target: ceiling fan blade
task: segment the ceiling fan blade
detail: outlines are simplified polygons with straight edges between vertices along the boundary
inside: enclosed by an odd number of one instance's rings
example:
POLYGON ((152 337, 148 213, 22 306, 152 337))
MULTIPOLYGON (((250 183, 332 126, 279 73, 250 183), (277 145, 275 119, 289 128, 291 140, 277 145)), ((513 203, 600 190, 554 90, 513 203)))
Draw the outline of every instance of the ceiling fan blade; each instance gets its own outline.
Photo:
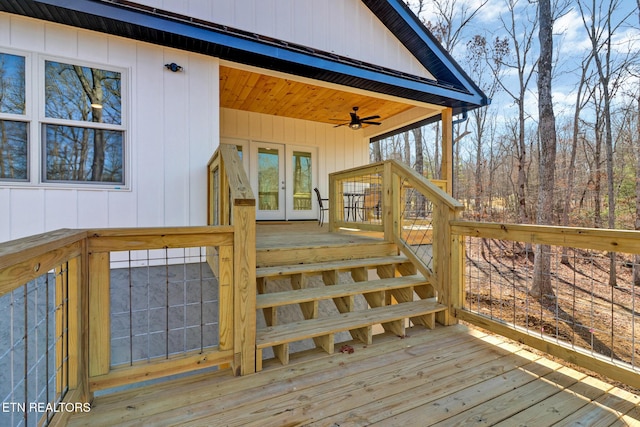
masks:
POLYGON ((340 127, 346 125, 350 124, 348 122, 346 123, 342 123, 334 126, 334 128, 340 127))
POLYGON ((379 119, 380 117, 379 115, 376 115, 372 116, 366 117, 359 119, 362 121, 375 119, 379 119))
POLYGON ((375 125, 381 125, 381 122, 364 121, 362 121, 360 122, 364 124, 375 125))

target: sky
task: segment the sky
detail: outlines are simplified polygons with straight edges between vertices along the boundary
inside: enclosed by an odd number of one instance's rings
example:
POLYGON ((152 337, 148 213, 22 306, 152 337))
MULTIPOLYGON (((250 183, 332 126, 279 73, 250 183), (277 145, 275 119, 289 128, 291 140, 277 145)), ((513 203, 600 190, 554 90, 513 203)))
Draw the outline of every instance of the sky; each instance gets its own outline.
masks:
MULTIPOLYGON (((575 102, 576 85, 580 75, 580 64, 592 46, 585 30, 577 0, 569 0, 565 12, 554 22, 554 54, 555 64, 554 69, 553 94, 556 116, 572 115, 575 102)), ((469 71, 465 63, 466 42, 473 34, 481 34, 490 39, 507 35, 503 24, 511 25, 507 0, 486 0, 486 3, 466 28, 461 39, 452 52, 453 56, 465 70, 469 71)), ((614 56, 621 57, 631 52, 640 53, 640 21, 635 0, 612 0, 618 2, 611 22, 618 23, 629 15, 621 26, 616 31, 613 41, 614 56)), ((516 33, 522 36, 527 28, 531 29, 531 21, 535 19, 536 3, 529 0, 510 0, 516 5, 515 10, 516 33)), ((455 5, 454 10, 458 11, 454 22, 459 23, 461 19, 460 11, 465 7, 469 11, 475 10, 481 4, 481 0, 438 0, 441 2, 455 5)), ((496 95, 492 100, 492 106, 512 116, 516 108, 511 99, 504 92, 496 95)), ((534 119, 537 115, 536 90, 536 76, 531 79, 526 99, 527 110, 534 119)), ((425 1, 426 10, 421 14, 424 19, 434 22, 437 16, 434 7, 434 0, 425 1)), ((503 77, 511 87, 518 86, 515 72, 510 72, 503 77)), ((537 57, 538 53, 536 28, 533 39, 535 45, 528 63, 533 63, 537 57)), ((596 8, 601 7, 606 9, 611 0, 595 0, 596 8)), ((636 62, 640 69, 640 57, 636 62)), ((585 0, 587 4, 593 0, 585 0)), ((415 4, 416 0, 409 1, 415 4)))

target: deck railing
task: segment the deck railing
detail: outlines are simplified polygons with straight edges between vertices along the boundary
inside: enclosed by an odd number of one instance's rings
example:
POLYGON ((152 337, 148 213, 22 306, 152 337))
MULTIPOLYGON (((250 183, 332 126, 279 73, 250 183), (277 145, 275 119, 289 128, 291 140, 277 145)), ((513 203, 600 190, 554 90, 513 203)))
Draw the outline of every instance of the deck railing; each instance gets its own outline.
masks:
POLYGON ((631 231, 451 221, 451 233, 454 240, 466 240, 466 267, 458 306, 453 314, 458 318, 521 342, 634 387, 640 388, 640 265, 640 232, 631 231), (533 278, 534 253, 531 245, 546 245, 551 262, 549 271, 544 272, 551 286, 541 298, 530 294, 533 278), (617 284, 609 283, 612 253, 616 272, 617 284))
POLYGON ((63 425, 71 412, 88 411, 92 394, 96 391, 207 368, 232 368, 235 375, 255 372, 255 339, 249 346, 245 340, 255 334, 255 320, 245 313, 255 314, 255 307, 244 307, 246 291, 252 288, 243 269, 246 247, 236 244, 240 233, 231 226, 207 227, 146 228, 71 231, 63 230, 0 244, 0 396, 3 406, 0 412, 0 425, 63 425), (215 260, 204 252, 207 247, 215 248, 215 260))
MULTIPOLYGON (((432 294, 418 295, 422 298, 436 297, 440 303, 450 306, 457 297, 450 292, 459 288, 450 284, 460 276, 461 258, 456 251, 461 247, 452 243, 449 222, 457 217, 463 206, 441 188, 447 184, 441 181, 434 183, 426 179, 400 162, 389 160, 332 174, 329 178, 329 221, 332 232, 342 228, 382 233, 385 239, 395 243, 432 285, 432 294)), ((443 324, 450 324, 449 311, 438 314, 438 321, 443 324)))
MULTIPOLYGON (((205 368, 231 368, 234 374, 254 373, 256 367, 255 201, 234 146, 220 146, 209 165, 209 221, 215 226, 108 230, 62 230, 0 244, 0 395, 4 405, 0 415, 0 425, 62 425, 71 412, 87 410, 93 391, 205 368)), ((438 321, 449 325, 461 319, 514 339, 636 387, 640 387, 640 323, 637 314, 640 279, 640 232, 499 224, 473 223, 456 219, 462 206, 438 187, 396 161, 388 161, 330 175, 330 227, 334 230, 342 227, 380 233, 409 257, 433 286, 420 288, 450 308, 438 321), (526 248, 539 244, 550 246, 552 292, 541 299, 527 296, 532 277, 532 261, 526 248), (619 274, 617 286, 610 286, 606 279, 612 250, 619 274)))
POLYGON ((212 160, 210 172, 218 175, 211 182, 209 197, 217 199, 216 226, 86 230, 60 230, 0 244, 0 398, 2 402, 0 425, 65 425, 71 413, 90 410, 89 404, 95 391, 207 368, 230 368, 236 376, 255 372, 255 201, 234 147, 222 146, 212 160))
POLYGON ((640 299, 640 232, 506 224, 475 223, 456 219, 462 206, 445 193, 442 182, 431 183, 394 160, 330 174, 330 224, 333 231, 343 228, 383 232, 386 240, 395 242, 402 252, 412 260, 433 286, 439 301, 451 307, 449 314, 438 319, 444 325, 460 319, 490 330, 630 385, 640 388, 640 319, 637 315, 640 299), (548 273, 554 290, 541 299, 529 295, 533 274, 533 251, 529 248, 537 244, 549 245, 552 262, 548 273), (611 251, 616 251, 617 285, 608 284, 611 251))
POLYGON ((62 230, 18 240, 0 246, 0 397, 3 406, 0 412, 0 425, 21 425, 32 426, 52 423, 56 414, 63 423, 70 412, 88 410, 83 404, 87 401, 88 391, 85 368, 87 361, 83 330, 86 325, 86 288, 84 278, 87 265, 85 256, 85 232, 62 230))
POLYGON ((231 364, 236 351, 232 335, 234 330, 232 281, 227 277, 233 277, 234 230, 230 227, 206 227, 96 230, 89 232, 86 243, 89 278, 88 303, 88 345, 89 361, 88 370, 90 390, 95 391, 209 367, 231 364), (205 247, 216 248, 220 255, 215 262, 205 255, 205 247))

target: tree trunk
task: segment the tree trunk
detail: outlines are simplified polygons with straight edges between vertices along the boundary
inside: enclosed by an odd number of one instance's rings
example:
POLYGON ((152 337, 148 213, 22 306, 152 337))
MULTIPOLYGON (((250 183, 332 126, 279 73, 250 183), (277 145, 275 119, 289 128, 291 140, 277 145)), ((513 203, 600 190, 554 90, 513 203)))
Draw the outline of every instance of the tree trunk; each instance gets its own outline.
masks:
POLYGON ((518 101, 519 105, 518 139, 517 180, 517 186, 516 190, 517 194, 517 213, 518 219, 521 224, 527 224, 530 222, 527 210, 526 197, 526 171, 527 149, 525 135, 525 125, 524 96, 518 101))
MULTIPOLYGON (((538 96, 540 153, 539 160, 539 173, 540 179, 537 210, 537 223, 542 224, 552 224, 553 193, 555 180, 556 138, 555 119, 552 100, 553 24, 550 0, 539 0, 539 25, 540 57, 538 63, 538 96)), ((538 298, 553 294, 550 272, 550 253, 551 249, 549 245, 537 245, 535 251, 533 281, 529 292, 533 297, 538 298)))
POLYGON ((602 204, 601 195, 601 181, 602 177, 601 166, 601 151, 602 141, 600 125, 600 121, 598 117, 598 113, 596 113, 595 142, 595 149, 594 162, 595 166, 594 189, 594 224, 595 228, 602 228, 602 217, 601 208, 602 204))
POLYGON ((435 169, 434 178, 438 179, 442 179, 441 174, 440 148, 441 143, 440 132, 440 125, 438 121, 435 125, 435 135, 434 142, 435 140, 434 155, 434 167, 435 169))
POLYGON ((380 141, 376 140, 373 144, 373 162, 378 162, 382 161, 382 157, 380 145, 380 141))
MULTIPOLYGON (((638 115, 636 121, 637 130, 636 141, 636 147, 634 151, 636 164, 636 184, 635 191, 636 195, 635 210, 635 230, 640 230, 640 96, 637 100, 638 104, 638 115)), ((633 278, 633 282, 634 286, 640 286, 640 268, 638 267, 640 264, 640 255, 635 255, 634 259, 633 278)))
POLYGON ((412 167, 411 162, 411 148, 410 143, 409 132, 407 131, 403 133, 403 140, 404 144, 403 151, 403 157, 402 155, 403 160, 407 165, 408 167, 412 167))
MULTIPOLYGON (((582 97, 584 87, 586 83, 586 76, 589 64, 592 57, 590 54, 589 57, 583 64, 581 78, 578 88, 574 113, 572 135, 572 143, 568 168, 567 185, 562 216, 562 225, 566 227, 569 226, 569 212, 571 208, 571 203, 573 196, 576 156, 578 144, 580 128, 580 117, 583 105, 582 97)), ((562 253, 561 263, 567 265, 569 264, 567 247, 563 246, 562 253)))

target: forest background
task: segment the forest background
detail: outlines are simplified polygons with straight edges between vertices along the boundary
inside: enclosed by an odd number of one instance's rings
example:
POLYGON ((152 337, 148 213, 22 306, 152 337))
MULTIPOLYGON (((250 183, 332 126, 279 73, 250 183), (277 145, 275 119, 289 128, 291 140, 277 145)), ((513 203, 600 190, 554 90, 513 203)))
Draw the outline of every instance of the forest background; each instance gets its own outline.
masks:
MULTIPOLYGON (((550 206, 546 224, 603 228, 640 229, 640 0, 552 0, 551 5, 553 30, 552 91, 556 141, 551 167, 555 173, 551 197, 543 206, 550 206)), ((539 90, 537 85, 540 56, 538 3, 533 0, 410 0, 407 4, 491 100, 490 106, 454 118, 454 196, 465 204, 464 218, 496 222, 539 223, 539 191, 545 179, 541 179, 541 167, 549 157, 547 139, 540 138, 539 90)), ((403 161, 429 178, 440 178, 439 126, 434 123, 371 143, 371 161, 393 158, 403 161)))

